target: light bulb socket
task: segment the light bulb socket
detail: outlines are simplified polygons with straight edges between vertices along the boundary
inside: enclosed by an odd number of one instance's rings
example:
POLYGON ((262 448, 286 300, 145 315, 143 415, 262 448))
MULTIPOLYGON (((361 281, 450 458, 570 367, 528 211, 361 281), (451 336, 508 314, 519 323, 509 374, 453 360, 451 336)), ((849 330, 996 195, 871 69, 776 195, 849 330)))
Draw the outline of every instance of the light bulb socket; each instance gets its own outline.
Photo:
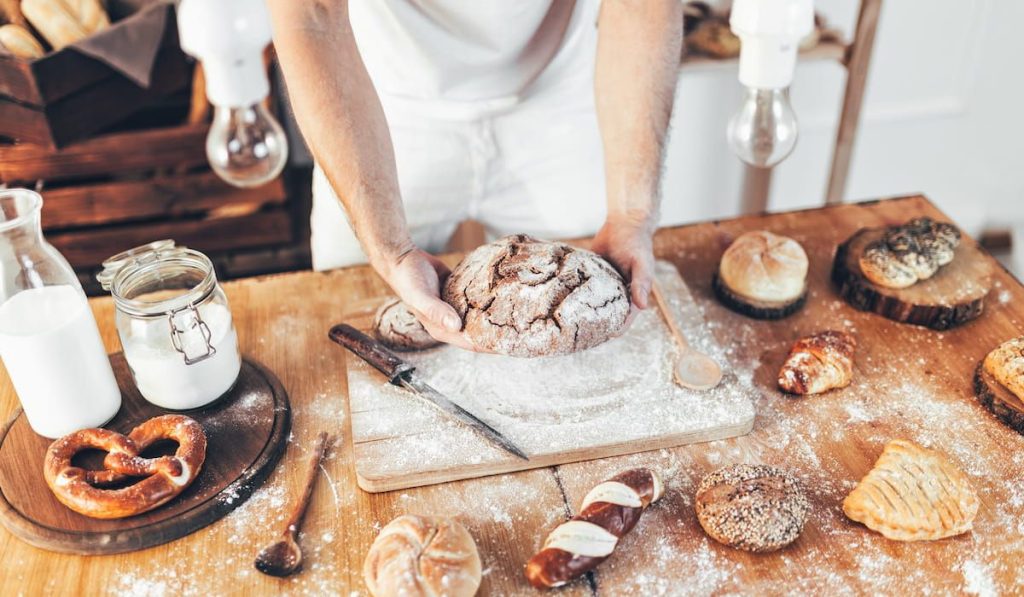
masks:
POLYGON ((209 59, 202 61, 206 79, 206 91, 208 99, 216 106, 231 108, 242 108, 261 102, 270 92, 269 82, 260 55, 251 60, 236 60, 232 61, 209 59))
POLYGON ((746 37, 742 39, 738 76, 739 80, 744 86, 760 89, 779 89, 789 87, 793 80, 798 51, 798 41, 779 37, 746 37))

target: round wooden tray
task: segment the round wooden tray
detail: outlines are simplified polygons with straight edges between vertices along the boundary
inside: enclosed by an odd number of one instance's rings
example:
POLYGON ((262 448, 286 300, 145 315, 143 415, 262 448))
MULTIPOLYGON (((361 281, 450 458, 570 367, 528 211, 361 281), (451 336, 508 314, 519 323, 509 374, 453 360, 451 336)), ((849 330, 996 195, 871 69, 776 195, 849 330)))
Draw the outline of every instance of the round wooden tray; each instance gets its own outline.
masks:
MULTIPOLYGON (((185 413, 202 424, 209 442, 203 469, 192 485, 169 503, 152 511, 137 516, 115 520, 101 520, 85 517, 63 506, 51 492, 43 477, 43 460, 51 441, 34 433, 19 409, 0 431, 0 522, 12 533, 34 546, 53 551, 83 554, 107 554, 138 550, 177 539, 217 520, 244 502, 269 475, 284 450, 291 427, 290 407, 287 395, 275 375, 253 360, 244 359, 238 381, 228 395, 210 407, 185 413)), ((116 417, 105 427, 125 434, 142 421, 168 412, 145 401, 135 387, 122 352, 110 357, 122 394, 122 406, 116 417)), ((92 451, 80 455, 82 467, 99 468, 103 453, 92 451)))
POLYGON ((897 322, 915 324, 938 330, 945 330, 973 320, 983 313, 984 299, 991 289, 993 265, 993 259, 982 250, 972 238, 964 237, 956 249, 953 262, 940 268, 934 276, 903 289, 884 288, 871 283, 861 272, 859 258, 866 246, 884 234, 885 228, 864 228, 838 246, 833 264, 832 279, 845 300, 859 310, 874 312, 897 322))

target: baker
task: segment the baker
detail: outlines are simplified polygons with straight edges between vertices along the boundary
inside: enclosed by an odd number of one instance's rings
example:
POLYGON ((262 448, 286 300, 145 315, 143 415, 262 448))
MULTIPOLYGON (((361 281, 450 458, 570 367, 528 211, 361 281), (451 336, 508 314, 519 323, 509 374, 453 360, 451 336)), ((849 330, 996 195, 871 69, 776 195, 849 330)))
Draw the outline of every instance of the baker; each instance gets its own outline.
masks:
POLYGON ((468 348, 457 313, 439 298, 439 284, 449 270, 430 253, 442 250, 459 223, 469 217, 482 223, 491 238, 520 232, 547 239, 596 235, 592 248, 613 263, 630 281, 631 303, 646 309, 653 275, 652 235, 658 221, 659 178, 682 41, 682 6, 677 0, 269 0, 276 48, 298 123, 315 158, 311 243, 314 269, 323 270, 368 261, 437 339, 468 348))

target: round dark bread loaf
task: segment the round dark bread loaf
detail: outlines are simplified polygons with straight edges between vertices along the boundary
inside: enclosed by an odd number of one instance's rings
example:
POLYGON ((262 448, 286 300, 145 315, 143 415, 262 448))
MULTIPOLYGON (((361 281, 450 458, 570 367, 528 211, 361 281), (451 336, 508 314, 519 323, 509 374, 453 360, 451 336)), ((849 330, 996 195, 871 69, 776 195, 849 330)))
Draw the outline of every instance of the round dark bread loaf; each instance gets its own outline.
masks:
POLYGON ((571 353, 601 344, 621 332, 630 308, 629 294, 622 277, 608 262, 592 252, 555 242, 541 241, 525 235, 512 235, 475 249, 455 268, 445 283, 441 297, 454 307, 462 318, 466 335, 479 349, 512 356, 531 357, 571 353))

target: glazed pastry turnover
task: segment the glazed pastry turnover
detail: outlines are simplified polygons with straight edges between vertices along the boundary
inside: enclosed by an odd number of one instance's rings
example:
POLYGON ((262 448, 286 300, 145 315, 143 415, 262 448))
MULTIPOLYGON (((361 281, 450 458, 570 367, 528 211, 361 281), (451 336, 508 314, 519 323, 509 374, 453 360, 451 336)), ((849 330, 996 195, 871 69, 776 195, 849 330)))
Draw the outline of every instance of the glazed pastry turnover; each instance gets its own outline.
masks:
POLYGON ((987 355, 984 361, 984 369, 1004 387, 1018 398, 1024 400, 1024 336, 1005 342, 987 355))
POLYGON ((778 383, 781 389, 792 394, 815 394, 850 385, 852 378, 853 357, 856 344, 854 336, 844 332, 829 330, 802 338, 794 344, 779 374, 778 383))
POLYGON ((902 541, 933 540, 957 535, 970 530, 979 506, 979 500, 967 477, 940 452, 924 448, 906 440, 893 440, 887 444, 874 467, 844 500, 843 511, 851 519, 861 523, 890 539, 902 541))
POLYGON ((877 285, 890 288, 906 288, 920 281, 932 277, 940 268, 953 260, 954 252, 960 241, 960 230, 952 224, 936 222, 924 216, 901 225, 889 227, 882 238, 866 246, 859 261, 862 273, 868 280, 877 285))

